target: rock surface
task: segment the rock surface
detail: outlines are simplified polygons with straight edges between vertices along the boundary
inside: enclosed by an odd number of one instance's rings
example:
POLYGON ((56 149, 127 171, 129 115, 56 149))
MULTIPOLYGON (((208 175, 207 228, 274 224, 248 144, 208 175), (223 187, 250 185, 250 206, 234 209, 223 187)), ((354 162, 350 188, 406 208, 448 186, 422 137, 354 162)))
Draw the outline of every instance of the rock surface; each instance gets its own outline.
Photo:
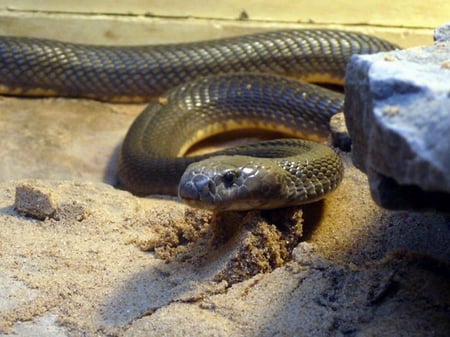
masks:
POLYGON ((344 107, 347 125, 353 142, 353 158, 355 166, 367 173, 374 200, 383 207, 394 209, 432 209, 450 212, 450 42, 436 42, 433 46, 416 48, 372 55, 353 56, 348 67, 345 85, 346 98, 344 107))

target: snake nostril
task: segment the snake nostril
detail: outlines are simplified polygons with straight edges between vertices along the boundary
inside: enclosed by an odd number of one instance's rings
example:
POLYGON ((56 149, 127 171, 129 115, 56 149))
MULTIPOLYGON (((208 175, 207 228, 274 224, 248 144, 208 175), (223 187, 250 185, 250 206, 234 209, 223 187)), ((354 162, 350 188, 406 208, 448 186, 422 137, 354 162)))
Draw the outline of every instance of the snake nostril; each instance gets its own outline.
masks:
POLYGON ((206 195, 210 194, 213 189, 213 193, 215 193, 215 188, 214 183, 210 180, 208 176, 200 174, 192 178, 192 182, 195 187, 200 198, 200 199, 206 195))
POLYGON ((209 193, 214 195, 215 193, 216 195, 216 185, 211 181, 209 181, 207 186, 208 186, 209 193))

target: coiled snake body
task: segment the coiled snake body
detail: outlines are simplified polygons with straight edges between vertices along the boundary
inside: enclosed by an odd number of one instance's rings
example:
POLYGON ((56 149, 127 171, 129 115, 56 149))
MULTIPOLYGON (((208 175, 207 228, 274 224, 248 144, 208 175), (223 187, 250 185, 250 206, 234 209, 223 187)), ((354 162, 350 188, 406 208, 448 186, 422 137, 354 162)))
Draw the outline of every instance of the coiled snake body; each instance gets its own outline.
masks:
POLYGON ((291 30, 257 34, 212 41, 170 45, 119 47, 81 45, 47 40, 9 37, 0 37, 0 93, 27 95, 55 95, 84 97, 115 101, 141 101, 160 96, 159 102, 151 103, 133 123, 123 143, 119 168, 119 180, 124 187, 136 194, 178 194, 191 205, 219 210, 282 207, 315 201, 334 189, 342 179, 342 163, 333 150, 321 144, 295 139, 269 141, 226 150, 219 153, 193 157, 182 157, 190 146, 205 137, 227 130, 258 128, 281 131, 291 136, 311 136, 318 139, 327 135, 329 118, 344 107, 342 95, 292 79, 267 74, 285 75, 315 81, 342 82, 347 61, 352 54, 362 54, 394 49, 396 45, 367 35, 333 30, 291 30))

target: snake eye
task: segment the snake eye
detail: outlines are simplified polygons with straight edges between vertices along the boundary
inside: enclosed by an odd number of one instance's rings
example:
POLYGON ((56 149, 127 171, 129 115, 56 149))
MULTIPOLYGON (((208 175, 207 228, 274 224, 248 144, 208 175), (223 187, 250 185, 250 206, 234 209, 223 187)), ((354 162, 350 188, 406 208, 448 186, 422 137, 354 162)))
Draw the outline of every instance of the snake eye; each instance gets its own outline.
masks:
POLYGON ((223 176, 223 182, 225 187, 228 188, 232 186, 235 182, 237 177, 236 173, 232 171, 227 171, 223 176))

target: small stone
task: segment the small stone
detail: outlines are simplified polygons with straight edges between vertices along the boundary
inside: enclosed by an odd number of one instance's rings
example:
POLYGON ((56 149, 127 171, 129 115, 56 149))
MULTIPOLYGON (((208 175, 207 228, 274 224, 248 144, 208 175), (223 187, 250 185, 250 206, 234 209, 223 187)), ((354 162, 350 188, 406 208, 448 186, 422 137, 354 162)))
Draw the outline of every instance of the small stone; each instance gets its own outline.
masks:
POLYGON ((56 217, 58 206, 50 190, 43 187, 34 186, 28 183, 23 183, 16 186, 15 201, 15 209, 22 215, 40 220, 44 220, 47 218, 53 218, 57 220, 56 217))
POLYGON ((331 140, 333 146, 339 148, 343 151, 348 152, 351 150, 351 141, 345 121, 345 117, 343 112, 335 114, 330 121, 331 140))

